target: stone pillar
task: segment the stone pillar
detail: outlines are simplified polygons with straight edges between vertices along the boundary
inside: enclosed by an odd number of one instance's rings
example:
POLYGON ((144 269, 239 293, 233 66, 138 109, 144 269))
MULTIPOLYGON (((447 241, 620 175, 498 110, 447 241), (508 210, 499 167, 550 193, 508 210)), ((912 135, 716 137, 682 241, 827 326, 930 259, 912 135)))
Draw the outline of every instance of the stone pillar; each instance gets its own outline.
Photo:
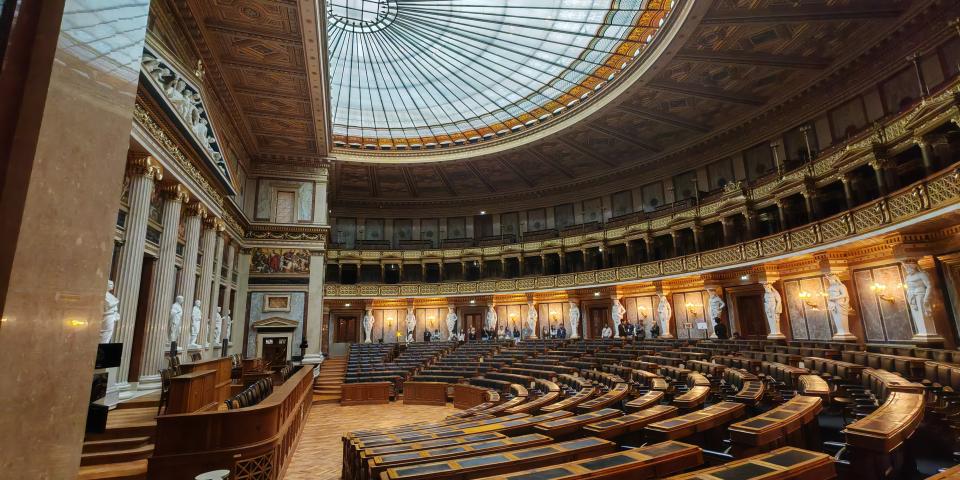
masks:
POLYGON ((779 225, 779 230, 784 231, 788 229, 787 220, 785 210, 782 199, 777 199, 775 202, 777 209, 779 225))
POLYGON ((142 272, 146 232, 154 182, 162 177, 161 169, 154 159, 148 156, 142 156, 132 159, 129 169, 130 180, 129 185, 129 208, 125 228, 124 244, 120 251, 118 277, 115 283, 115 294, 119 300, 119 320, 116 325, 113 342, 124 344, 121 363, 118 373, 118 388, 122 390, 129 387, 128 378, 132 354, 133 338, 142 272))
POLYGON ((203 220, 206 216, 206 209, 199 203, 192 203, 186 208, 185 231, 185 246, 183 256, 183 266, 176 292, 184 297, 184 316, 182 322, 178 344, 183 350, 188 345, 192 310, 195 296, 197 277, 197 262, 199 250, 200 236, 203 220))
POLYGON ((778 177, 782 177, 784 172, 784 168, 781 160, 779 154, 779 142, 771 142, 770 147, 772 151, 773 158, 775 167, 778 177))
POLYGON ((722 217, 721 220, 723 240, 723 245, 727 246, 732 244, 736 242, 731 241, 732 232, 731 231, 731 222, 729 217, 722 217))
POLYGON ((694 240, 695 252, 700 252, 701 250, 703 229, 699 226, 695 226, 691 228, 694 240))
MULTIPOLYGON (((209 308, 211 301, 211 287, 213 280, 213 271, 217 238, 217 232, 219 225, 219 219, 212 217, 208 217, 204 223, 204 229, 202 235, 202 246, 203 254, 200 267, 199 288, 199 299, 201 303, 201 311, 203 314, 200 320, 199 331, 196 341, 197 344, 202 346, 206 339, 209 308)), ((192 310, 192 304, 189 309, 192 310)))
POLYGON ((311 251, 308 296, 307 315, 305 327, 305 337, 308 343, 302 363, 307 364, 317 364, 323 362, 322 347, 322 330, 325 317, 323 309, 325 270, 325 254, 321 251, 311 251))
MULTIPOLYGON (((216 231, 216 242, 215 246, 212 273, 212 281, 210 285, 210 305, 207 313, 208 329, 204 346, 209 347, 217 348, 218 340, 214 337, 217 309, 220 302, 220 295, 219 288, 221 284, 221 275, 223 260, 223 253, 225 241, 223 234, 225 229, 222 222, 219 222, 216 231)), ((222 307, 221 312, 222 317, 222 307)))
POLYGON ((651 255, 653 251, 651 246, 652 242, 652 238, 649 234, 643 237, 643 248, 644 262, 648 262, 652 260, 651 255))
POLYGON ((855 200, 853 195, 852 188, 851 184, 852 180, 849 173, 845 173, 840 176, 840 179, 843 187, 846 204, 848 210, 853 209, 855 204, 855 200))
POLYGON ((934 156, 930 142, 920 137, 918 137, 913 140, 918 146, 921 152, 922 158, 922 163, 924 168, 925 174, 929 176, 935 171, 934 156))
MULTIPOLYGON (((252 255, 250 249, 241 249, 237 262, 238 277, 237 280, 237 290, 234 300, 233 314, 231 316, 233 323, 231 335, 231 341, 236 346, 236 353, 242 352, 245 341, 245 331, 248 320, 247 304, 248 290, 248 281, 252 255)), ((255 352, 248 352, 248 356, 255 356, 255 352)))
POLYGON ((802 194, 804 201, 805 207, 807 214, 808 222, 812 222, 818 217, 817 213, 815 194, 811 192, 805 191, 802 194))
POLYGON ((752 239, 756 237, 757 233, 757 229, 756 216, 755 212, 749 210, 745 210, 742 214, 744 218, 749 237, 752 239))
POLYGON ((670 234, 672 242, 673 249, 672 256, 676 257, 680 255, 680 250, 678 246, 678 238, 677 231, 671 231, 670 234))
MULTIPOLYGON (((188 199, 187 192, 178 184, 164 186, 162 193, 164 199, 162 215, 162 231, 159 244, 159 254, 157 264, 153 270, 152 291, 144 333, 143 350, 138 389, 148 385, 158 388, 160 377, 159 371, 167 366, 164 361, 164 353, 169 347, 169 324, 170 310, 174 300, 174 292, 176 279, 175 262, 181 212, 183 205, 188 199)), ((186 314, 188 309, 183 305, 186 314)))
MULTIPOLYGON (((225 288, 224 293, 224 297, 222 302, 224 314, 230 313, 232 321, 233 306, 231 302, 232 300, 232 288, 231 286, 233 274, 234 264, 236 253, 236 245, 232 240, 227 248, 226 261, 226 277, 224 281, 225 288)), ((226 325, 225 323, 221 325, 221 340, 227 337, 222 336, 226 333, 226 325)))
POLYGON ((888 192, 888 188, 886 176, 886 160, 878 158, 870 162, 870 166, 873 168, 877 185, 881 196, 885 196, 888 192))
POLYGON ((566 267, 565 252, 561 250, 561 251, 557 252, 558 256, 559 266, 559 273, 565 273, 566 267))
POLYGON ((921 63, 922 57, 918 52, 907 57, 906 60, 912 63, 914 67, 917 78, 920 93, 922 98, 929 96, 929 90, 926 84, 921 63))

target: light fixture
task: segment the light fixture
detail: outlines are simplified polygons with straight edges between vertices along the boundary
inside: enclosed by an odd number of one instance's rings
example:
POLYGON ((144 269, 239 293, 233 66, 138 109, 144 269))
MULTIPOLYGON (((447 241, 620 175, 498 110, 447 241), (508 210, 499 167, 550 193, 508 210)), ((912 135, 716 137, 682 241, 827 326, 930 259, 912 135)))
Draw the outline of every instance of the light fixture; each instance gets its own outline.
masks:
POLYGON ((740 278, 740 280, 744 281, 748 281, 749 279, 749 275, 742 275, 740 278))
POLYGON ((471 304, 475 304, 476 301, 474 300, 470 300, 469 303, 471 304))
POLYGON ((638 306, 638 316, 643 320, 645 320, 648 316, 647 308, 645 305, 642 305, 638 306))
POLYGON ((601 252, 603 252, 603 247, 598 247, 598 251, 601 252))
POLYGON ((702 308, 702 305, 696 304, 694 304, 690 302, 688 302, 685 306, 689 314, 694 317, 698 316, 698 309, 702 308))
POLYGON ((350 307, 351 305, 351 303, 346 303, 345 302, 344 307, 350 307))
POLYGON ((875 282, 870 285, 870 290, 873 291, 876 296, 882 300, 892 303, 895 302, 895 298, 887 293, 887 287, 884 283, 875 282))
POLYGON ((600 296, 600 292, 594 292, 594 294, 592 294, 596 297, 599 297, 600 296))
POLYGON ((486 211, 485 210, 481 210, 480 213, 480 215, 485 215, 486 213, 486 211))
MULTIPOLYGON (((807 291, 803 290, 798 293, 798 298, 808 307, 812 310, 816 311, 820 311, 820 305, 812 300, 814 295, 807 291)), ((820 297, 824 297, 827 295, 822 291, 817 293, 820 297)))

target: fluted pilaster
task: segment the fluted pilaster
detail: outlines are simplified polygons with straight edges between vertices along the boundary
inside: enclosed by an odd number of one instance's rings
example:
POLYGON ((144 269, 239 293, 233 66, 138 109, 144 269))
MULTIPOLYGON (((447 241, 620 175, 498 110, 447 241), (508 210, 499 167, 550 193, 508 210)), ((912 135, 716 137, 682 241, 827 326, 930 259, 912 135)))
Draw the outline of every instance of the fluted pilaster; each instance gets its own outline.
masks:
MULTIPOLYGON (((236 253, 236 244, 231 242, 227 248, 226 261, 226 277, 225 284, 226 286, 224 296, 222 303, 224 306, 224 313, 225 315, 229 313, 232 319, 234 310, 232 303, 232 291, 230 286, 236 253)), ((226 336, 226 323, 221 326, 222 335, 221 340, 226 336)))
POLYGON ((201 312, 203 312, 203 317, 200 322, 196 343, 202 345, 206 337, 206 327, 209 317, 208 313, 211 297, 211 287, 213 276, 213 268, 215 255, 218 220, 214 218, 208 218, 204 225, 201 242, 202 246, 203 254, 200 267, 199 288, 199 299, 201 303, 201 312))
MULTIPOLYGON (((159 371, 166 366, 164 362, 164 352, 168 348, 171 335, 169 323, 170 311, 173 302, 176 277, 175 267, 177 243, 181 213, 184 202, 188 201, 188 196, 182 186, 175 184, 165 186, 162 192, 164 200, 162 218, 162 228, 157 265, 153 270, 153 279, 151 284, 153 289, 144 332, 143 355, 141 362, 140 384, 159 381, 159 371)), ((171 333, 178 339, 180 330, 171 333)))
POLYGON ((112 340, 123 344, 123 350, 117 383, 124 386, 128 381, 132 352, 133 338, 143 264, 143 258, 150 205, 155 181, 162 178, 162 171, 154 159, 148 156, 142 156, 130 160, 128 171, 130 178, 129 189, 128 212, 125 225, 124 244, 120 252, 118 276, 115 285, 115 293, 119 300, 119 317, 112 340))
POLYGON ((221 230, 218 230, 216 242, 212 281, 210 286, 211 290, 211 298, 208 316, 209 325, 206 339, 206 343, 214 345, 218 344, 218 339, 214 337, 215 332, 214 323, 216 320, 216 311, 219 305, 220 298, 219 289, 221 282, 221 275, 223 260, 224 238, 221 230))
POLYGON ((202 204, 194 203, 189 205, 186 210, 185 229, 185 246, 183 256, 183 266, 176 292, 184 297, 184 313, 178 345, 185 348, 189 343, 191 315, 193 305, 195 298, 197 267, 202 220, 206 215, 206 211, 202 204))

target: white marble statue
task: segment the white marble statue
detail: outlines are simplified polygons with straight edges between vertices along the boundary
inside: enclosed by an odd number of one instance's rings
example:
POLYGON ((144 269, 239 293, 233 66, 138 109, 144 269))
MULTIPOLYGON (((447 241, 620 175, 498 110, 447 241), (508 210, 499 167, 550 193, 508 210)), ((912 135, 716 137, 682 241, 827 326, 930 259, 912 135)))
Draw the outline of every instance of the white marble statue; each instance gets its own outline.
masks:
POLYGON ((112 339, 117 322, 120 320, 119 309, 119 299, 111 293, 114 288, 114 282, 108 280, 106 294, 105 292, 104 310, 102 318, 100 333, 100 343, 110 343, 112 339))
POLYGON ((448 306, 448 313, 446 317, 446 322, 448 333, 448 339, 453 339, 458 320, 458 317, 455 311, 453 306, 448 306))
POLYGON ((164 77, 170 75, 171 71, 163 65, 162 65, 158 59, 148 54, 144 54, 142 62, 143 67, 147 74, 153 78, 158 84, 163 85, 164 81, 164 77))
POLYGON ((613 304, 611 309, 611 313, 613 324, 613 338, 620 338, 619 331, 619 326, 626 313, 626 309, 620 302, 619 298, 613 298, 613 304))
POLYGON ((533 301, 528 301, 527 320, 527 327, 530 333, 530 338, 537 338, 536 333, 538 318, 538 314, 537 310, 533 301))
POLYGON ((183 308, 184 296, 176 296, 175 301, 171 307, 168 322, 168 344, 178 341, 180 333, 183 313, 183 308))
POLYGON ((763 298, 764 306, 764 312, 768 322, 769 330, 768 339, 785 339, 784 335, 780 330, 780 318, 783 308, 781 294, 768 282, 763 282, 764 294, 763 298))
POLYGON ((569 314, 571 329, 571 333, 570 338, 579 338, 578 331, 579 324, 580 320, 580 310, 578 306, 574 301, 570 301, 569 314))
POLYGON ((368 308, 362 320, 362 325, 364 329, 365 337, 364 343, 372 343, 372 329, 374 321, 374 317, 372 313, 372 309, 368 308))
POLYGON ((228 344, 232 345, 231 339, 232 327, 232 320, 229 308, 225 313, 223 317, 223 326, 224 324, 223 332, 223 336, 228 342, 228 344))
POLYGON ((494 331, 497 325, 498 317, 495 309, 493 305, 490 305, 486 313, 485 320, 485 329, 489 331, 494 331))
POLYGON ((212 340, 211 341, 214 345, 218 345, 221 341, 222 325, 222 320, 221 307, 218 306, 211 319, 211 325, 209 331, 209 335, 212 340))
POLYGON ((831 273, 824 276, 828 284, 827 289, 827 309, 831 318, 835 324, 836 332, 832 338, 839 341, 850 340, 856 340, 856 338, 849 330, 850 298, 847 288, 836 274, 831 273))
POLYGON ((905 271, 904 285, 906 298, 917 332, 916 337, 934 337, 938 336, 933 325, 933 309, 931 301, 932 284, 928 273, 923 270, 915 260, 901 262, 905 271))
POLYGON ((672 307, 666 295, 660 293, 658 297, 657 314, 660 325, 660 338, 672 338, 669 327, 669 322, 672 315, 672 307))
POLYGON ((191 315, 191 319, 190 338, 188 348, 191 349, 197 349, 202 348, 197 342, 200 327, 202 319, 201 300, 195 300, 191 315))
POLYGON ((417 319, 413 307, 408 307, 406 317, 405 316, 406 330, 409 338, 411 339, 416 327, 417 319))
POLYGON ((707 289, 708 297, 708 311, 712 322, 711 327, 710 338, 717 338, 714 327, 718 324, 726 303, 721 298, 714 289, 707 289))

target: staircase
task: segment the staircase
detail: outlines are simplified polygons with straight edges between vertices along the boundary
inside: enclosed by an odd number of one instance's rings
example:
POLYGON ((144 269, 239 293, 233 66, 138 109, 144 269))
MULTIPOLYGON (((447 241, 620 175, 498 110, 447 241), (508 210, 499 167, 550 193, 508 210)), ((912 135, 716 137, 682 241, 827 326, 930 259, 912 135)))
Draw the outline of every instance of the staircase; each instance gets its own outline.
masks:
POLYGON ((339 403, 341 398, 341 387, 344 377, 347 364, 347 357, 341 357, 339 358, 327 358, 321 365, 319 375, 315 381, 313 391, 313 403, 339 403))
POLYGON ((147 460, 152 454, 154 449, 153 438, 156 428, 155 416, 157 411, 158 395, 135 399, 121 403, 109 413, 106 431, 102 433, 87 434, 82 448, 81 465, 77 478, 81 480, 109 479, 138 480, 146 478, 147 460))

